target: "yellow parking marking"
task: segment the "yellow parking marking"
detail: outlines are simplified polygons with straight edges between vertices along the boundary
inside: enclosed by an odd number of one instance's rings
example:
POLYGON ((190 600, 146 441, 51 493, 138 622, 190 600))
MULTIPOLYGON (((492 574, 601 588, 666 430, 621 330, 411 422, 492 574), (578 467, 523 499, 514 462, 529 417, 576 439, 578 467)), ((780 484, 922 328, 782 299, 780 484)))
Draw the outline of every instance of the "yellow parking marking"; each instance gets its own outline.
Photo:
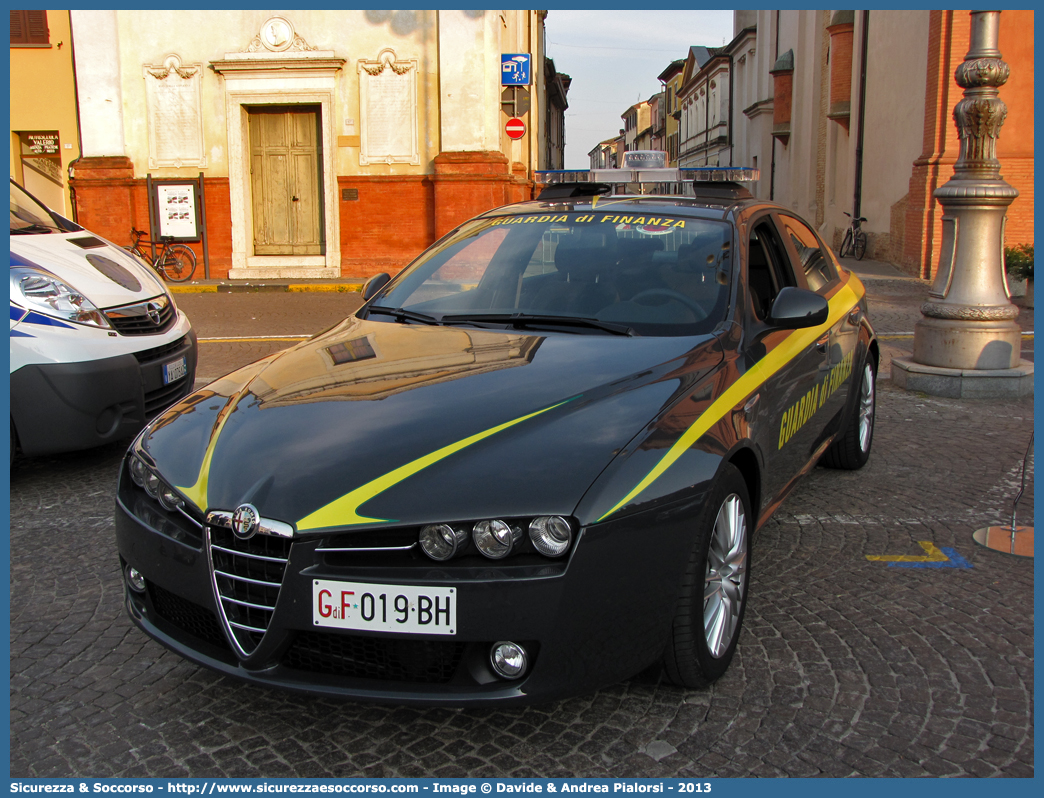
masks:
POLYGON ((232 343, 255 342, 293 342, 307 340, 311 336, 262 336, 258 337, 237 337, 215 338, 199 338, 198 343, 232 343))
POLYGON ((943 562, 949 559, 943 552, 930 541, 919 541, 919 546, 927 552, 927 556, 909 555, 866 555, 866 559, 872 561, 899 562, 943 562))
POLYGON ((168 290, 172 293, 216 293, 219 288, 215 285, 169 285, 168 290))

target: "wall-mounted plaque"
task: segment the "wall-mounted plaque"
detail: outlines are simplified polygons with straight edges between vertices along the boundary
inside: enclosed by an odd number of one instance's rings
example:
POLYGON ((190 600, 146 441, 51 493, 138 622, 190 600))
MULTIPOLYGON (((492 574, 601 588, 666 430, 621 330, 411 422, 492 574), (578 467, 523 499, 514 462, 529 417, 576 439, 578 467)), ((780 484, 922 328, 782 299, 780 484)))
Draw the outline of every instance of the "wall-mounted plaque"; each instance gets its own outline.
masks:
POLYGON ((206 167, 201 109, 201 64, 182 65, 180 57, 173 54, 168 56, 161 65, 145 65, 142 70, 145 82, 149 147, 149 168, 168 166, 179 167, 185 166, 206 167))
POLYGON ((360 60, 359 66, 362 127, 360 153, 360 164, 383 163, 400 163, 419 164, 417 93, 416 79, 418 62, 414 60, 397 60, 393 49, 384 49, 374 61, 360 60))

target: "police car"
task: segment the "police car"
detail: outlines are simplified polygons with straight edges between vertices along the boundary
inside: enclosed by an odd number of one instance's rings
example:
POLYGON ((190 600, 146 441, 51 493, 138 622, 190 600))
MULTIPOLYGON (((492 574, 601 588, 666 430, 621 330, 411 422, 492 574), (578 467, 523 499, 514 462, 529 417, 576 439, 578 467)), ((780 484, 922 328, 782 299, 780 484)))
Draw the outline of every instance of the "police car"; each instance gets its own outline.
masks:
POLYGON ((734 656, 749 594, 753 534, 816 463, 855 470, 866 462, 871 448, 878 349, 860 280, 844 270, 810 226, 787 208, 754 199, 736 178, 757 178, 753 171, 645 169, 542 173, 539 199, 488 211, 440 239, 397 276, 371 279, 360 311, 305 343, 236 371, 169 409, 147 427, 128 451, 118 487, 116 526, 129 615, 147 634, 190 660, 256 684, 384 702, 460 705, 543 701, 612 684, 657 663, 679 685, 698 688, 722 676, 734 656))
POLYGON ((195 373, 197 342, 189 321, 179 310, 157 274, 134 256, 52 212, 11 180, 10 277, 10 389, 11 461, 18 450, 30 456, 88 448, 135 435, 152 416, 191 392, 195 373))

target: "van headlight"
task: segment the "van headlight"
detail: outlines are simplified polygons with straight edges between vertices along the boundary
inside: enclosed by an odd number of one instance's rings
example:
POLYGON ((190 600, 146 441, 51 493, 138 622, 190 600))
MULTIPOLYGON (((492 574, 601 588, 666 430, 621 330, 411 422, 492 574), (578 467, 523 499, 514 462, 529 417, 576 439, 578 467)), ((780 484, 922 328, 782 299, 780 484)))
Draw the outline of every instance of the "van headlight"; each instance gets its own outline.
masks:
POLYGON ((13 300, 47 316, 75 323, 109 329, 110 325, 104 314, 88 299, 69 285, 48 272, 24 268, 12 268, 10 272, 10 293, 13 300))

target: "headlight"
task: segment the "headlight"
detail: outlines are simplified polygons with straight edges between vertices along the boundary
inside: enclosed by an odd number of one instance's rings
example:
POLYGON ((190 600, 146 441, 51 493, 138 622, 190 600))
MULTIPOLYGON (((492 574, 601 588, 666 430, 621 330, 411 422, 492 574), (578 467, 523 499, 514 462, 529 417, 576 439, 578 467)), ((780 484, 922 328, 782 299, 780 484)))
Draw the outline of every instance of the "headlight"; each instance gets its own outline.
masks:
POLYGON ((144 487, 148 471, 147 467, 143 461, 135 455, 132 455, 129 462, 129 472, 133 482, 140 487, 144 487))
POLYGON ((48 316, 76 323, 108 329, 110 326, 106 318, 91 301, 70 286, 53 275, 41 270, 30 269, 22 267, 10 269, 10 291, 12 299, 48 316))
POLYGON ((168 511, 175 511, 184 504, 182 498, 171 488, 165 484, 161 484, 158 499, 161 506, 168 511))
POLYGON ((551 517, 538 517, 531 522, 529 528, 529 537, 537 551, 549 557, 559 557, 569 549, 572 537, 572 530, 568 520, 558 516, 551 517))
POLYGON ((420 530, 419 540, 420 546, 427 556, 436 561, 444 561, 450 559, 461 550, 466 543, 468 538, 467 532, 462 529, 455 529, 447 524, 427 525, 420 530))
POLYGON ((141 487, 166 510, 171 512, 176 511, 184 506, 184 500, 175 490, 168 485, 136 454, 131 454, 128 463, 128 471, 132 480, 137 486, 141 487))
POLYGON ((501 559, 509 555, 517 542, 522 539, 522 530, 517 527, 512 527, 502 520, 479 521, 474 525, 472 534, 475 545, 482 554, 491 559, 501 559))

